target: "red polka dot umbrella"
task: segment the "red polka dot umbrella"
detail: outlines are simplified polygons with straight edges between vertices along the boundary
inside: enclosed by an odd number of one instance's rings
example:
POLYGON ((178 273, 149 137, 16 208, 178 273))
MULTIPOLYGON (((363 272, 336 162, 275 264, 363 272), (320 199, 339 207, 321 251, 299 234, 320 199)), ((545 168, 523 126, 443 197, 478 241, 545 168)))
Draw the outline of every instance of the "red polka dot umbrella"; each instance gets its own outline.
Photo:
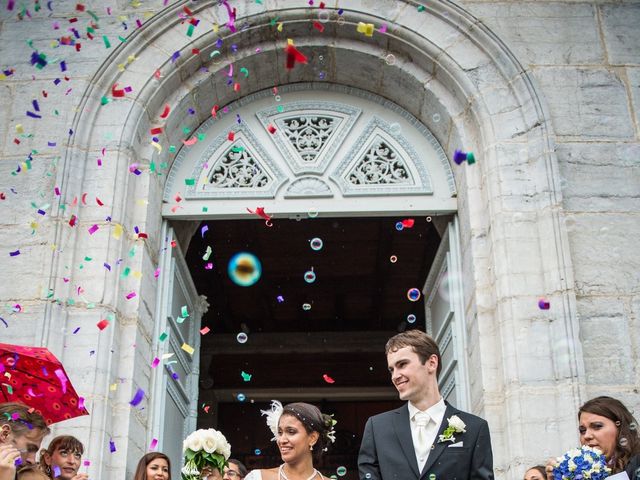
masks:
POLYGON ((5 344, 0 343, 0 402, 18 402, 30 407, 43 416, 48 424, 55 423, 82 415, 89 415, 83 403, 83 399, 78 396, 69 379, 61 363, 48 349, 5 344))

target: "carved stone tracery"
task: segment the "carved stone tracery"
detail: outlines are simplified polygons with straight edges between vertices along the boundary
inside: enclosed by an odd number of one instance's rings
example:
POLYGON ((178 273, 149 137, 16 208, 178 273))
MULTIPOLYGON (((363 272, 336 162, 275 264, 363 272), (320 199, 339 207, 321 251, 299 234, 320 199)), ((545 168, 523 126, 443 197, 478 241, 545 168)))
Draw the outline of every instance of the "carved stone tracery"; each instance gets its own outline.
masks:
POLYGON ((284 132, 288 139, 299 154, 304 163, 314 163, 334 131, 336 123, 336 119, 329 116, 309 115, 300 115, 283 119, 284 132))
POLYGON ((228 152, 220 157, 213 166, 208 176, 209 183, 218 188, 263 188, 269 185, 271 181, 269 175, 265 172, 247 149, 240 145, 236 144, 228 150, 228 152))
POLYGON ((378 138, 370 147, 362 158, 354 167, 348 175, 348 181, 354 185, 373 185, 396 184, 413 184, 411 177, 404 161, 384 140, 378 138))

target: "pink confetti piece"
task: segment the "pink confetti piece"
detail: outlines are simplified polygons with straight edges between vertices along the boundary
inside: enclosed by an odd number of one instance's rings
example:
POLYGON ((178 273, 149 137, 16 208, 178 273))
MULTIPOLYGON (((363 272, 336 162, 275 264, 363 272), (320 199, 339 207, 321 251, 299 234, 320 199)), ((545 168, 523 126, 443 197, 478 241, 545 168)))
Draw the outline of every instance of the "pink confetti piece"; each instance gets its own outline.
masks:
POLYGON ((134 292, 130 292, 130 293, 126 295, 126 299, 129 300, 135 297, 136 297, 136 293, 134 292))
POLYGON ((61 383, 63 393, 66 393, 68 380, 62 369, 56 369, 54 372, 56 376, 57 376, 61 383))
POLYGON ((37 394, 33 391, 32 387, 29 387, 27 391, 28 394, 33 397, 41 397, 44 395, 42 394, 37 394))
POLYGON ((156 368, 159 364, 160 363, 160 359, 157 357, 155 357, 151 364, 152 368, 156 368))
POLYGON ((83 462, 83 466, 87 467, 91 465, 91 462, 88 460, 84 460, 83 462))
POLYGON ((208 327, 203 327, 200 331, 201 335, 205 335, 210 332, 210 328, 208 327))
POLYGON ((206 270, 212 270, 213 268, 213 264, 214 263, 210 262, 206 264, 205 267, 206 270))
POLYGON ((78 400, 78 409, 84 409, 85 407, 85 401, 84 397, 79 397, 78 400))
POLYGON ((150 444, 149 449, 151 450, 155 450, 157 446, 158 442, 159 441, 155 438, 153 438, 150 444))
POLYGON ((157 278, 159 277, 161 269, 159 268, 157 268, 154 273, 154 277, 157 278))
POLYGON ((94 224, 93 226, 88 229, 89 234, 93 235, 99 228, 98 225, 94 224))
POLYGON ((138 388, 134 396, 130 402, 129 401, 130 405, 135 406, 139 405, 142 401, 144 397, 144 393, 146 392, 140 388, 138 388))

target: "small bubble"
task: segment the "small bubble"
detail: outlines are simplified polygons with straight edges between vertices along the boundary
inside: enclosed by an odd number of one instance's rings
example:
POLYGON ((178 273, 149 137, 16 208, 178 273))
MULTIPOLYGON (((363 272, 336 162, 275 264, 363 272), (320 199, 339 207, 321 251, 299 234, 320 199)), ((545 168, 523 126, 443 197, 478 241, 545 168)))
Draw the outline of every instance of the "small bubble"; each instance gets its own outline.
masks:
POLYGON ((627 438, 623 437, 619 439, 619 444, 622 448, 626 448, 629 444, 629 442, 627 438))
POLYGON ((346 21, 344 17, 340 16, 339 16, 337 20, 338 25, 343 25, 345 22, 346 21))
POLYGON ((245 332, 241 332, 239 333, 238 333, 236 338, 238 343, 243 344, 247 342, 248 340, 248 336, 245 332))
POLYGON ((314 283, 316 279, 316 275, 314 271, 312 270, 308 270, 310 271, 305 272, 304 276, 304 280, 308 283, 314 283))
POLYGON ((337 468, 336 473, 341 477, 347 474, 347 468, 343 466, 341 466, 337 468))
POLYGON ((310 242, 310 246, 312 250, 317 251, 321 250, 323 247, 323 240, 317 237, 313 238, 310 242))
POLYGON ((397 261, 397 256, 393 255, 391 256, 390 257, 390 262, 392 263, 396 263, 397 261))
POLYGON ((415 323, 416 321, 416 316, 413 314, 409 314, 407 317, 407 322, 411 324, 415 323))
POLYGON ((432 119, 435 123, 439 123, 441 119, 441 118, 440 114, 436 113, 434 115, 433 113, 432 119))
POLYGON ((432 221, 432 217, 431 216, 427 216, 426 219, 427 222, 431 222, 432 221))
POLYGON ((259 449, 255 449, 254 452, 254 454, 258 456, 259 455, 261 455, 261 450, 259 449))
POLYGON ((436 475, 432 473, 429 476, 429 480, 436 480, 436 475))
POLYGON ((304 311, 308 311, 312 308, 311 304, 307 303, 304 303, 302 306, 302 308, 304 311))
POLYGON ((307 214, 309 218, 315 218, 317 217, 319 212, 317 210, 313 209, 312 209, 308 211, 307 214))
POLYGON ((397 123, 394 123, 390 125, 390 132, 394 135, 398 135, 400 134, 402 130, 401 126, 397 123))
POLYGON ((412 288, 407 291, 407 297, 410 301, 415 302, 419 300, 421 296, 421 293, 419 289, 415 288, 412 288))
POLYGON ((404 224, 403 226, 402 222, 397 222, 395 225, 396 230, 398 231, 402 231, 404 228, 404 224))
POLYGON ((238 393, 236 397, 239 402, 244 402, 246 400, 246 396, 242 393, 238 393))
POLYGON ((281 100, 281 96, 280 95, 276 95, 275 97, 275 101, 278 102, 282 101, 281 100))
POLYGON ((633 422, 629 424, 629 429, 633 431, 637 429, 637 424, 634 422, 633 422))
POLYGON ((389 54, 385 56, 385 62, 389 65, 391 66, 395 64, 396 63, 396 59, 395 55, 391 54, 389 54))
POLYGON ((321 54, 318 58, 320 62, 321 61, 322 62, 324 60, 324 56, 322 55, 321 54))
POLYGON ((325 23, 329 21, 330 17, 330 12, 327 10, 320 10, 318 14, 318 19, 321 23, 325 23))
POLYGON ((370 473, 366 473, 365 476, 366 479, 368 479, 372 478, 372 475, 370 473))

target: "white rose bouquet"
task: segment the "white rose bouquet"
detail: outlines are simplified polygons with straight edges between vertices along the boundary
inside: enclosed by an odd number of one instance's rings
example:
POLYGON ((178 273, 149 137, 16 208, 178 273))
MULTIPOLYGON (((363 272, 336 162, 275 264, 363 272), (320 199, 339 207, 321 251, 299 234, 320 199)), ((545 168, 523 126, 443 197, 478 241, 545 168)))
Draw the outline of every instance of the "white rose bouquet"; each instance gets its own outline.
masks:
POLYGON ((181 471, 182 480, 198 480, 202 477, 203 470, 217 470, 222 474, 231 452, 230 445, 222 433, 214 429, 200 429, 190 434, 183 442, 183 448, 185 459, 185 464, 181 471))

